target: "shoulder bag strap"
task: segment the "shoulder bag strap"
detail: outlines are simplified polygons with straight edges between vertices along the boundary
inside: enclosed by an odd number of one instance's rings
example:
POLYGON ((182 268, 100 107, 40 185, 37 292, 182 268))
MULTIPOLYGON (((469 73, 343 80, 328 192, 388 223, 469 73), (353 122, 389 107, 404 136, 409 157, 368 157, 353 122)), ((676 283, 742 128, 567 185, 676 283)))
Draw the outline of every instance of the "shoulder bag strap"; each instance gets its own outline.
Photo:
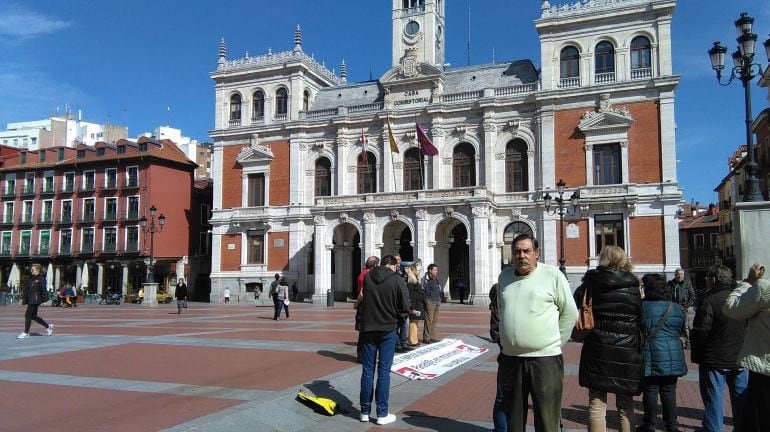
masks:
POLYGON ((665 322, 667 317, 668 316, 671 309, 673 303, 669 302, 669 304, 664 315, 659 322, 655 328, 647 337, 644 343, 648 343, 655 335, 660 329, 665 322))

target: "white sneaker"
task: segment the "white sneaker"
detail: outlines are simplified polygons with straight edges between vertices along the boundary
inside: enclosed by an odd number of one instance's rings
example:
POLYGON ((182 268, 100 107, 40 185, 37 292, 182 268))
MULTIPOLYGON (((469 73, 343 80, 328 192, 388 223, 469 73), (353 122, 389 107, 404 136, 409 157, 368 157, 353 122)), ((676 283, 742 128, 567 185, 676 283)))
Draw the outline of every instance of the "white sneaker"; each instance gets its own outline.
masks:
POLYGON ((369 422, 370 420, 369 415, 365 414, 360 414, 360 421, 363 422, 369 422))
POLYGON ((47 329, 46 328, 47 336, 52 336, 54 332, 54 328, 53 324, 49 324, 48 328, 47 329))
POLYGON ((28 333, 24 332, 21 333, 17 335, 17 339, 21 339, 28 338, 30 337, 28 333))
POLYGON ((376 424, 379 425, 384 425, 389 424, 395 422, 397 418, 394 414, 388 414, 387 416, 379 418, 376 420, 376 424))

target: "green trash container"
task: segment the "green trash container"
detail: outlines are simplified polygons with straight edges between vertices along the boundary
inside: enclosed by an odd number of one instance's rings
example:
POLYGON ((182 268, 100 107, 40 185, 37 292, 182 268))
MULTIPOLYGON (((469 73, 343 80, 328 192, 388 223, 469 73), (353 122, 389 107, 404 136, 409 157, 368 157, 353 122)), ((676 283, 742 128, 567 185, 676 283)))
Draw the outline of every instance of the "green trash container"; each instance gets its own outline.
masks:
POLYGON ((332 289, 328 289, 327 292, 327 307, 333 307, 334 305, 334 290, 332 289))

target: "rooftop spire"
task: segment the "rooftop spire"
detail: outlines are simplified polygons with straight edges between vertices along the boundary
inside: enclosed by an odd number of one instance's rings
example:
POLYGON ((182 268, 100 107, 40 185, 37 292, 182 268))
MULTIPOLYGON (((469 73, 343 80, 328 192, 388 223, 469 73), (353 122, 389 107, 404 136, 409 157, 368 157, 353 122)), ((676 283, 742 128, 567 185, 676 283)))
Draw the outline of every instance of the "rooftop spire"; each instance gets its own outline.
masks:
POLYGON ((294 52, 301 52, 302 50, 302 32, 301 28, 299 24, 297 24, 297 25, 294 36, 294 44, 295 42, 294 52))
POLYGON ((347 67, 344 59, 343 58, 341 65, 340 73, 340 77, 345 81, 346 81, 347 71, 347 67))
POLYGON ((222 37, 219 44, 219 58, 218 63, 220 64, 224 64, 226 60, 227 51, 225 41, 223 37, 222 37))

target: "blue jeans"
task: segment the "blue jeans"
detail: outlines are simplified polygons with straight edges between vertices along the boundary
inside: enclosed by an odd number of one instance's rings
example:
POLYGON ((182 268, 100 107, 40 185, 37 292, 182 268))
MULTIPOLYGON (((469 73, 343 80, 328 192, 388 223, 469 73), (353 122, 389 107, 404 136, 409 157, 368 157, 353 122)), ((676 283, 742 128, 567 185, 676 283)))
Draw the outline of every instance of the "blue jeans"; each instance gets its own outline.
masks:
POLYGON ((274 320, 278 320, 280 316, 281 312, 283 308, 283 301, 279 299, 277 295, 273 295, 274 309, 274 320))
POLYGON ((409 330, 409 318, 406 318, 401 326, 399 326, 397 330, 398 334, 398 338, 396 346, 400 348, 405 348, 408 346, 407 341, 409 330))
POLYGON ((391 367, 393 360, 397 336, 396 330, 384 332, 361 332, 360 337, 362 344, 362 371, 360 387, 360 398, 361 414, 370 415, 373 395, 376 401, 376 413, 378 418, 388 416, 388 405, 391 367), (373 384, 375 364, 377 362, 377 379, 376 392, 373 384))
POLYGON ((703 401, 705 414, 702 424, 702 432, 720 432, 723 427, 723 392, 725 384, 728 385, 732 409, 733 422, 735 430, 743 430, 739 424, 743 414, 743 409, 748 383, 748 370, 744 369, 736 370, 722 370, 699 366, 699 382, 701 397, 703 401))

